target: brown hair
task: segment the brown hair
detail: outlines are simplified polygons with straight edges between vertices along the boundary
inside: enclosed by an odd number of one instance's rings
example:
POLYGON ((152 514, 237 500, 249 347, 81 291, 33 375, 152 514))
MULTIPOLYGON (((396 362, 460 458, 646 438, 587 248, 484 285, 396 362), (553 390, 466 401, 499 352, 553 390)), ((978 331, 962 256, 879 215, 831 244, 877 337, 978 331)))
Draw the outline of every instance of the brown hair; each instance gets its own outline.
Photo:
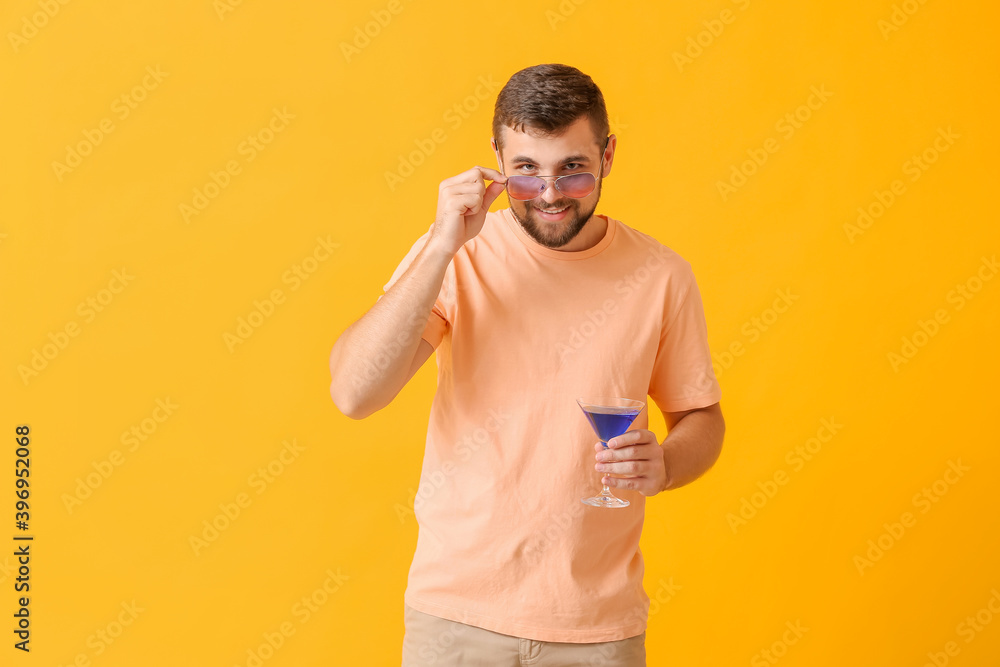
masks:
POLYGON ((530 128, 548 135, 556 135, 583 115, 588 117, 598 145, 604 145, 603 140, 609 135, 609 121, 603 96, 599 88, 588 75, 573 67, 561 64, 541 64, 520 70, 511 77, 499 93, 495 105, 492 131, 498 150, 502 150, 503 125, 518 131, 525 131, 530 128))

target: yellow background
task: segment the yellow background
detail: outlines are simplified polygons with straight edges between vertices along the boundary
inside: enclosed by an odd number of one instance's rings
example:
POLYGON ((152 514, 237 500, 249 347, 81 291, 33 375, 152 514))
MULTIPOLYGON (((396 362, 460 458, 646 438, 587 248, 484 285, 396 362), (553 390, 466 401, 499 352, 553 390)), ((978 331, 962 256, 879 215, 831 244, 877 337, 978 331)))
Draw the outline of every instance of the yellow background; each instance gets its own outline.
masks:
MULTIPOLYGON (((970 635, 960 624, 986 607, 1000 580, 998 564, 996 390, 1000 279, 986 280, 960 310, 954 292, 1000 251, 996 197, 998 171, 996 5, 985 3, 891 2, 802 3, 785 0, 613 4, 600 2, 431 3, 288 3, 247 0, 223 12, 211 2, 68 2, 47 18, 39 1, 11 0, 0 9, 3 143, 0 177, 0 300, 4 447, 0 499, 1 664, 246 665, 271 632, 295 629, 263 665, 398 664, 403 630, 401 602, 418 526, 406 511, 417 483, 436 370, 431 360, 388 408, 358 423, 341 415, 329 398, 328 352, 339 334, 371 306, 402 256, 434 219, 438 182, 475 165, 496 166, 488 141, 496 92, 517 69, 545 62, 570 63, 593 77, 605 95, 619 151, 597 209, 659 239, 692 263, 702 293, 728 421, 723 455, 704 479, 650 500, 642 543, 652 607, 647 642, 649 665, 764 665, 761 650, 781 652, 780 665, 921 665, 955 641, 954 665, 994 665, 1000 653, 1000 617, 970 635), (13 650, 13 436, 17 423, 32 427, 32 652, 13 650), (845 229, 897 179, 906 189, 853 243, 845 229), (233 159, 241 170, 188 222, 180 210, 233 159), (771 138, 778 149, 725 199, 717 186, 771 138), (224 338, 276 289, 284 301, 239 345, 224 338), (106 118, 114 127, 70 173, 53 168, 106 118), (197 553, 190 541, 241 495, 251 503, 197 553), (80 328, 27 383, 19 371, 72 321, 80 328), (940 308, 947 318, 903 365, 889 360, 940 308), (823 418, 842 425, 799 470, 785 456, 821 433, 823 418), (276 108, 294 116, 250 162, 244 142, 268 126, 276 108), (394 189, 385 178, 437 130, 440 141, 394 189), (338 247, 299 285, 286 277, 316 251, 319 237, 338 247), (302 449, 262 490, 256 474, 293 441, 302 449), (119 462, 86 499, 68 506, 66 498, 115 455, 119 462), (133 602, 142 610, 110 645, 99 641, 133 602), (904 165, 925 151, 936 160, 914 181, 904 165), (153 431, 131 452, 120 436, 143 423, 153 431), (767 313, 780 289, 799 297, 783 314, 767 313), (881 538, 886 551, 861 572, 856 562, 881 538), (915 519, 898 540, 885 531, 906 511, 915 519), (759 505, 754 517, 731 528, 744 498, 759 505), (805 119, 790 137, 778 122, 797 111, 805 119), (958 137, 936 156, 933 141, 947 127, 958 137), (112 297, 88 322, 79 303, 112 297), (144 97, 122 119, 120 96, 144 97), (179 406, 158 423, 157 398, 179 406), (789 646, 786 622, 809 629, 789 646), (323 599, 303 623, 301 599, 323 599), (831 95, 808 109, 812 86, 831 95), (133 278, 123 288, 111 278, 124 268, 133 278), (960 478, 947 474, 950 460, 968 468, 960 478), (927 486, 935 502, 913 498, 927 486), (497 87, 476 98, 484 79, 497 87)), ((667 433, 655 408, 649 425, 661 438, 667 433)))

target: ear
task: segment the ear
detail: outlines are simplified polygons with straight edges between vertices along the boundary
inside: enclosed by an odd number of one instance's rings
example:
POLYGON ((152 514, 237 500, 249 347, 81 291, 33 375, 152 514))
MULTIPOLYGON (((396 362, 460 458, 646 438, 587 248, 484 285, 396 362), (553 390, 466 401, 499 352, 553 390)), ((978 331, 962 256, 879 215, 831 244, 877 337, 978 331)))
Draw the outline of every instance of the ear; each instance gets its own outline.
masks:
POLYGON ((503 174, 503 166, 498 152, 495 138, 491 138, 491 145, 495 153, 497 161, 498 169, 503 174))

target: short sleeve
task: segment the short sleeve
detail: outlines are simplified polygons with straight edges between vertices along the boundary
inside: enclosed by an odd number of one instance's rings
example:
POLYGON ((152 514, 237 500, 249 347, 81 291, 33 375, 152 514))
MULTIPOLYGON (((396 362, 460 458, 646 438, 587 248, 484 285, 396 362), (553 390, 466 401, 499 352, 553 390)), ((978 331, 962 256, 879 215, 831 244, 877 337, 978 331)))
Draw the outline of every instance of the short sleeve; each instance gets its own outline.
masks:
MULTIPOLYGON (((450 292, 445 288, 454 281, 453 266, 449 265, 442 288, 433 306, 421 337, 429 343, 436 349, 446 333, 448 327, 446 295, 450 292)), ((416 241, 396 268, 389 280, 383 287, 383 292, 387 292, 391 287, 405 272, 425 243, 430 234, 429 230, 416 241)), ((379 295, 378 300, 384 295, 379 295)))
POLYGON ((709 406, 721 400, 721 389, 713 371, 711 355, 708 343, 707 328, 700 292, 689 264, 685 264, 685 272, 675 292, 668 292, 665 323, 662 327, 648 393, 660 409, 666 412, 676 412, 709 406))

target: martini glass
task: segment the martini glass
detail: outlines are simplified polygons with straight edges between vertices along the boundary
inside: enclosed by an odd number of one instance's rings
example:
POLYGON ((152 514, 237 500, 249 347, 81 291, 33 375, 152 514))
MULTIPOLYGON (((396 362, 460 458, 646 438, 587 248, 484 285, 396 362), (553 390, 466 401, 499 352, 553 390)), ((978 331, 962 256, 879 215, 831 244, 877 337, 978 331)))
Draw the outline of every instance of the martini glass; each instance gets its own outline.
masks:
MULTIPOLYGON (((600 440, 604 448, 608 448, 607 441, 626 432, 645 405, 644 401, 619 398, 578 398, 577 401, 600 440)), ((583 503, 597 507, 618 508, 629 506, 630 502, 613 495, 607 485, 603 485, 603 489, 597 496, 581 499, 583 503)))

